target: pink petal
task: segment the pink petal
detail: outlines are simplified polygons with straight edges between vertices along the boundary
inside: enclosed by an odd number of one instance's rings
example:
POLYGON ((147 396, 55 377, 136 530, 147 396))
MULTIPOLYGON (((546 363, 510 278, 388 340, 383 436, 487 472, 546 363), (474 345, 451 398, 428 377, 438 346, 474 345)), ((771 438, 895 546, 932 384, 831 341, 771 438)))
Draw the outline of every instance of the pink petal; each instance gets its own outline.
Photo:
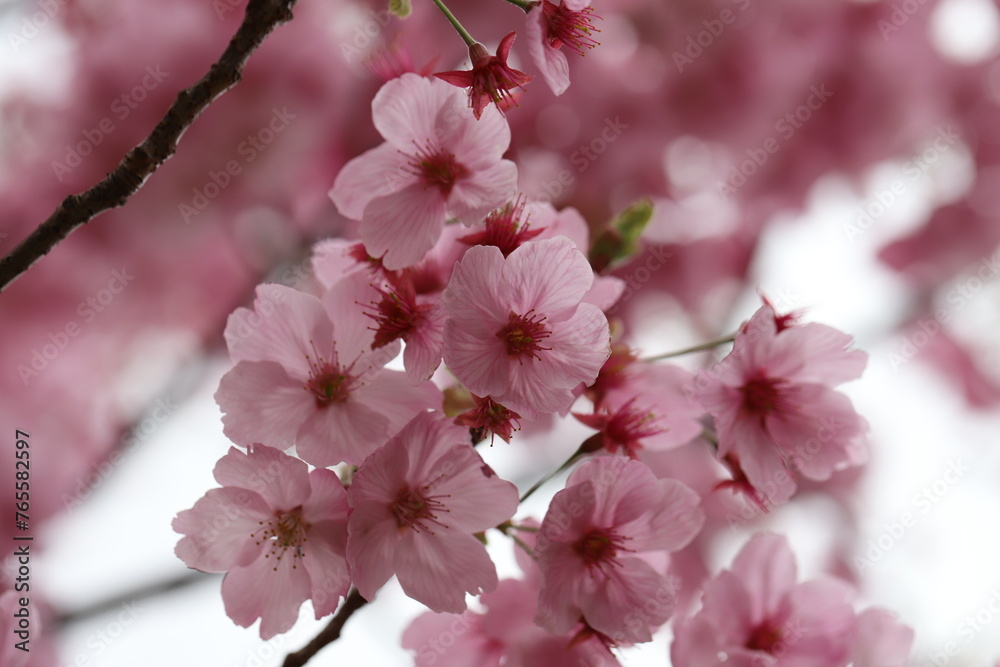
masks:
POLYGON ((431 307, 415 330, 410 333, 406 340, 403 361, 407 377, 413 385, 430 379, 434 372, 439 366, 442 359, 444 342, 444 328, 447 316, 443 303, 439 301, 431 307))
POLYGON ((456 427, 463 442, 450 450, 442 457, 444 465, 458 470, 435 487, 435 492, 448 494, 461 501, 449 505, 447 524, 451 527, 470 533, 485 531, 510 519, 517 510, 519 504, 517 486, 498 477, 485 467, 482 459, 468 443, 468 433, 466 429, 456 427))
POLYGON ((857 634, 854 641, 853 660, 854 667, 906 667, 909 663, 909 658, 914 638, 914 631, 901 623, 891 612, 873 606, 860 613, 857 618, 857 634))
POLYGON ((511 199, 517 189, 517 166, 509 160, 501 160, 457 182, 451 191, 447 201, 447 210, 448 214, 459 219, 467 226, 481 222, 490 211, 501 206, 511 199))
POLYGON ((401 646, 417 653, 414 657, 416 667, 499 667, 506 651, 504 646, 482 632, 480 628, 482 616, 468 611, 462 614, 438 614, 429 611, 416 617, 403 633, 401 646))
POLYGON ((227 615, 240 626, 249 627, 257 618, 261 618, 260 637, 265 640, 291 629, 297 619, 300 606, 309 597, 310 587, 309 576, 304 568, 296 566, 296 558, 284 558, 277 562, 274 558, 259 557, 247 567, 239 567, 229 571, 222 581, 222 595, 227 615))
POLYGON ((624 280, 611 276, 595 276, 593 284, 591 288, 584 296, 582 302, 593 304, 603 311, 607 311, 615 304, 625 291, 626 285, 624 280))
POLYGON ((435 73, 434 76, 451 85, 461 88, 468 88, 472 86, 474 82, 471 70, 458 70, 435 73))
POLYGON ((811 323, 782 330, 771 347, 775 366, 771 374, 803 383, 814 383, 834 386, 860 377, 867 363, 867 355, 864 351, 847 349, 853 342, 853 337, 823 324, 811 323), (796 365, 786 368, 790 364, 796 365))
POLYGON ((336 611, 340 600, 348 594, 351 583, 346 560, 347 525, 346 518, 342 521, 322 521, 312 524, 309 533, 308 542, 303 548, 303 555, 301 562, 309 576, 310 584, 310 595, 317 620, 336 611))
POLYGON ((532 309, 552 320, 558 321, 572 315, 574 310, 593 283, 593 272, 587 260, 567 237, 557 238, 533 241, 523 244, 509 255, 504 266, 500 289, 501 293, 513 296, 512 309, 520 315, 532 309))
POLYGON ((272 513, 266 502, 257 493, 241 488, 217 488, 208 491, 191 509, 180 512, 172 522, 172 529, 186 536, 179 541, 174 552, 189 567, 205 572, 223 572, 240 565, 248 565, 261 551, 261 547, 249 536, 259 528, 259 522, 268 520, 272 513))
POLYGON ((350 507, 356 507, 365 502, 381 503, 388 506, 395 501, 400 488, 407 483, 407 474, 410 464, 410 458, 407 446, 399 444, 399 434, 397 433, 383 446, 375 450, 362 464, 354 476, 348 492, 348 502, 350 507))
POLYGON ((263 498, 271 509, 282 511, 288 511, 304 503, 310 492, 308 469, 305 463, 276 449, 257 444, 246 454, 232 447, 227 454, 217 462, 213 473, 216 479, 221 485, 253 490, 263 498))
POLYGON ((398 580, 406 594, 436 612, 460 613, 466 610, 465 593, 477 594, 493 590, 498 582, 495 567, 483 544, 470 534, 447 529, 434 533, 411 531, 405 533, 396 552, 395 565, 398 580))
POLYGON ((830 579, 809 581, 796 587, 789 597, 792 614, 785 627, 787 648, 784 657, 787 664, 805 667, 828 667, 846 664, 850 657, 857 620, 850 601, 854 593, 846 583, 830 579))
POLYGON ((849 397, 820 385, 803 385, 796 393, 796 398, 802 405, 801 411, 790 414, 777 415, 766 422, 768 431, 789 457, 798 470, 811 479, 822 480, 828 479, 837 468, 846 466, 852 459, 847 447, 854 438, 866 431, 866 423, 855 411, 849 397))
POLYGON ((392 576, 395 568, 394 559, 400 540, 397 520, 390 510, 387 503, 375 501, 366 501, 355 505, 348 525, 347 558, 354 584, 365 599, 371 601, 377 592, 392 576))
POLYGON ((450 88, 446 84, 411 73, 407 73, 384 84, 372 101, 373 122, 380 133, 394 148, 409 154, 413 149, 414 142, 421 146, 427 141, 435 137, 436 122, 442 108, 448 106, 452 98, 461 96, 460 92, 450 88))
POLYGON ((447 287, 442 294, 442 300, 450 318, 460 322, 462 328, 478 335, 489 335, 499 330, 506 322, 507 313, 501 312, 506 304, 499 290, 499 277, 502 273, 505 260, 500 250, 493 246, 474 246, 467 251, 455 266, 447 287))
POLYGON ((347 402, 331 404, 321 409, 315 409, 309 417, 302 422, 296 436, 297 453, 306 461, 315 466, 322 467, 336 465, 342 462, 357 465, 389 437, 387 418, 352 396, 347 402))
MULTIPOLYGON (((407 155, 401 152, 398 146, 387 142, 362 154, 346 163, 339 172, 329 193, 338 210, 343 216, 359 221, 366 207, 372 200, 401 190, 418 179, 407 167, 407 155)), ((407 150, 412 150, 412 146, 407 146, 407 150)))
POLYGON ((260 442, 282 449, 292 446, 302 423, 315 412, 315 401, 300 381, 290 378, 283 367, 273 362, 244 362, 239 363, 221 378, 215 398, 223 413, 224 433, 234 442, 245 447, 255 442, 260 442))
POLYGON ((527 13, 525 28, 528 52, 533 62, 554 94, 558 96, 563 94, 570 84, 569 68, 567 58, 561 50, 553 48, 549 43, 547 37, 547 28, 543 12, 540 6, 527 13))
POLYGON ((516 37, 516 31, 512 31, 506 35, 501 41, 497 49, 497 56, 503 63, 507 62, 509 55, 511 49, 516 37))
POLYGON ((665 622, 674 611, 673 599, 665 598, 663 602, 657 602, 654 592, 665 587, 665 577, 654 571, 648 564, 637 558, 623 558, 620 567, 609 569, 607 575, 600 584, 581 604, 588 624, 595 629, 623 644, 649 642, 652 638, 649 628, 657 628, 665 622))
MULTIPOLYGON (((500 403, 525 417, 539 413, 565 413, 570 409, 576 398, 571 387, 556 387, 546 383, 545 367, 538 360, 530 359, 523 363, 508 363, 508 386, 504 392, 488 392, 500 403)), ((561 374, 553 379, 558 382, 565 384, 566 376, 561 374)), ((466 386, 475 393, 481 393, 474 390, 467 381, 466 386)))
POLYGON ((473 335, 455 321, 447 321, 445 329, 445 339, 443 353, 444 361, 470 392, 480 396, 497 396, 506 390, 510 382, 510 371, 511 367, 501 341, 497 340, 495 344, 487 339, 489 344, 485 345, 482 339, 473 335))
POLYGON ((580 382, 592 384, 601 368, 611 354, 609 325, 606 317, 597 307, 582 302, 568 320, 559 323, 557 327, 553 327, 552 335, 545 341, 550 350, 540 353, 538 373, 548 382, 557 387, 574 386, 580 382))
POLYGON ((794 493, 797 487, 792 475, 788 470, 788 463, 769 435, 762 430, 759 424, 749 419, 738 421, 729 432, 729 436, 736 444, 740 466, 751 484, 772 503, 779 504, 786 502, 794 493))
POLYGON ((417 263, 431 250, 440 235, 445 217, 445 205, 439 190, 426 188, 416 183, 390 195, 373 199, 366 207, 359 230, 363 242, 372 256, 381 257, 384 267, 390 270, 398 270, 417 263))
POLYGON ((348 507, 347 494, 338 476, 332 471, 320 468, 310 471, 308 477, 311 492, 308 498, 302 505, 302 515, 304 520, 310 523, 316 523, 322 521, 342 521, 346 524, 349 512, 348 507))
POLYGON ((659 550, 676 551, 686 547, 700 531, 705 522, 705 516, 700 507, 700 496, 681 482, 671 479, 656 480, 655 489, 647 490, 639 486, 630 488, 627 496, 623 498, 616 512, 616 524, 621 532, 632 537, 629 547, 638 552, 659 550))
POLYGON ((745 586, 751 602, 752 616, 755 620, 767 618, 776 615, 781 609, 784 597, 788 595, 795 586, 797 575, 797 568, 794 556, 784 536, 770 533, 762 533, 754 536, 741 550, 734 560, 732 570, 742 581, 745 586))
POLYGON ((581 616, 582 610, 578 604, 586 578, 579 575, 580 560, 569 544, 562 542, 553 542, 549 548, 544 551, 544 566, 540 557, 540 566, 543 566, 542 582, 535 619, 536 624, 553 634, 565 634, 575 626, 581 616))
POLYGON ((362 272, 357 272, 343 279, 327 291, 322 298, 322 305, 333 324, 333 334, 337 361, 344 367, 350 366, 350 373, 355 376, 379 370, 399 353, 400 346, 396 341, 373 353, 371 347, 374 337, 371 318, 367 317, 358 304, 366 305, 378 301, 381 296, 371 284, 372 277, 362 272))
POLYGON ((356 245, 358 241, 349 241, 342 239, 326 239, 313 244, 311 263, 313 274, 324 289, 329 289, 347 275, 355 271, 363 269, 364 265, 355 260, 349 253, 352 247, 356 245))
POLYGON ((714 628, 716 635, 716 643, 722 645, 742 645, 746 643, 752 631, 757 625, 765 620, 760 614, 759 605, 754 605, 741 578, 729 570, 724 570, 715 578, 706 584, 702 600, 703 610, 699 615, 704 617, 714 628))
MULTIPOLYGON (((701 614, 676 624, 674 638, 670 650, 670 664, 674 667, 717 667, 718 663, 719 641, 719 631, 713 622, 705 615, 701 614)), ((751 667, 767 667, 763 663, 751 667)))
POLYGON ((322 355, 330 352, 322 346, 332 338, 332 326, 318 299, 313 296, 283 285, 263 284, 257 287, 253 311, 241 308, 232 313, 227 322, 225 336, 233 362, 248 361, 252 362, 269 361, 280 363, 295 379, 306 379, 309 375, 307 356, 316 357, 311 341, 315 341, 322 355))
POLYGON ((357 398, 387 419, 389 436, 396 433, 416 415, 429 410, 440 410, 443 402, 443 394, 432 382, 424 382, 418 385, 412 385, 405 378, 405 374, 399 371, 385 371, 370 379, 357 393, 357 398))
MULTIPOLYGON (((464 122, 457 123, 453 132, 446 140, 448 148, 456 157, 457 162, 473 172, 478 172, 495 167, 498 162, 508 165, 504 168, 517 170, 512 161, 500 160, 510 145, 511 134, 508 122, 494 107, 485 111, 477 121, 469 117, 467 111, 463 114, 464 122)), ((479 172, 474 176, 479 178, 479 172)))

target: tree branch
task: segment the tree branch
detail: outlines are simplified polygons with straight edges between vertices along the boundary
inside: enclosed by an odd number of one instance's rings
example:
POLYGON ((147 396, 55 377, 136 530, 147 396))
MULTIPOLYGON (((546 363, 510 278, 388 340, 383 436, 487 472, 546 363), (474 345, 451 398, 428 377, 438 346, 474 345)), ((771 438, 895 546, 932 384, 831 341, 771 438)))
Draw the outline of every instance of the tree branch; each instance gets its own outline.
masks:
POLYGON ((304 648, 287 656, 282 667, 302 667, 323 648, 339 638, 344 625, 354 612, 367 603, 356 588, 352 590, 343 604, 327 626, 304 648))
POLYGON ((178 139, 206 107, 241 80, 244 66, 250 55, 275 27, 291 20, 293 7, 298 0, 249 0, 243 21, 219 60, 214 63, 207 74, 191 87, 180 92, 166 114, 143 142, 128 152, 116 168, 97 184, 83 193, 67 196, 49 218, 0 261, 0 292, 77 228, 109 209, 122 206, 163 163, 176 152, 178 139))

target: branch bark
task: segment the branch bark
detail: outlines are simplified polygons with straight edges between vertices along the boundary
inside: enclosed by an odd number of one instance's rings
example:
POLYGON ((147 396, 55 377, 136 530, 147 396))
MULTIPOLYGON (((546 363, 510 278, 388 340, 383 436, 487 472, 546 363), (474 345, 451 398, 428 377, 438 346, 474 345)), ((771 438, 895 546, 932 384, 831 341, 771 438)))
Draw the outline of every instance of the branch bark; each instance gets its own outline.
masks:
POLYGON ((7 255, 0 260, 0 292, 72 232, 107 210, 122 206, 163 163, 176 152, 178 140, 205 108, 240 81, 246 61, 275 27, 292 20, 292 9, 298 0, 249 0, 243 21, 222 55, 196 84, 180 92, 166 114, 143 142, 128 152, 118 166, 99 183, 82 193, 67 196, 52 214, 7 255))
POLYGON ((367 603, 357 589, 352 589, 342 605, 330 622, 306 647, 288 655, 283 663, 282 667, 302 667, 323 648, 339 638, 344 625, 354 612, 367 603))

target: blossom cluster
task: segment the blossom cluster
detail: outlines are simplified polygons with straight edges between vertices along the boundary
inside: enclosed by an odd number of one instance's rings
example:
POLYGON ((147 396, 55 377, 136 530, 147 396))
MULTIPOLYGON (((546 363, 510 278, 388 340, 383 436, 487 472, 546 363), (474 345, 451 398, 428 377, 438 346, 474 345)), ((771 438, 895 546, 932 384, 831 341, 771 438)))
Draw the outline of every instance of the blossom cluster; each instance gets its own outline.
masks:
POLYGON ((373 120, 386 142, 347 163, 329 193, 342 215, 358 221, 359 240, 329 239, 314 246, 312 290, 261 284, 251 307, 232 312, 224 334, 233 364, 216 392, 226 435, 236 444, 214 468, 219 485, 174 520, 180 559, 197 570, 226 573, 221 589, 228 616, 245 628, 259 619, 262 639, 290 630, 307 599, 318 618, 333 613, 352 587, 370 602, 394 575, 405 594, 429 608, 402 638, 419 665, 618 664, 616 650, 647 642, 669 621, 676 621, 671 657, 677 667, 727 664, 883 667, 905 664, 913 634, 882 609, 854 612, 851 587, 844 581, 796 582, 794 558, 784 537, 763 533, 748 541, 730 569, 710 578, 703 547, 724 524, 718 507, 744 505, 765 508, 791 501, 803 482, 821 489, 840 472, 865 462, 867 424, 837 386, 860 376, 867 360, 846 334, 763 304, 734 334, 730 354, 697 372, 642 353, 629 343, 629 324, 612 314, 627 285, 612 273, 632 256, 625 242, 610 262, 580 212, 526 199, 517 193, 517 165, 504 157, 511 133, 501 110, 468 101, 444 80, 407 73, 388 81, 373 99, 373 120), (567 464, 579 462, 540 521, 522 512, 518 487, 494 472, 475 448, 493 435, 509 442, 523 426, 539 434, 571 421, 592 431, 567 464), (524 578, 500 581, 487 544, 493 536, 516 543, 524 578), (467 631, 448 647, 427 638, 458 621, 467 631), (466 596, 479 596, 486 612, 469 611, 466 596), (868 617, 886 626, 884 634, 864 631, 868 617))

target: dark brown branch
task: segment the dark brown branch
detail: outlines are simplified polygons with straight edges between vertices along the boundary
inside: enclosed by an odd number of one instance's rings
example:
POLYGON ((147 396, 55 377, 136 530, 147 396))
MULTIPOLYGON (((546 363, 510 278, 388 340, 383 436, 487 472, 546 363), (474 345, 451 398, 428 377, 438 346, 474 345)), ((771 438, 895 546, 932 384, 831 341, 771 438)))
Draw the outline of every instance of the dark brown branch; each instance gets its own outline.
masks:
POLYGON ((302 667, 323 648, 339 638, 344 625, 354 612, 367 603, 367 602, 356 589, 352 589, 343 604, 327 626, 305 647, 294 653, 289 654, 283 663, 283 667, 302 667))
POLYGON ((67 196, 50 217, 0 261, 0 292, 77 228, 85 224, 104 211, 124 205, 158 167, 175 153, 179 138, 209 104, 240 81, 246 60, 275 27, 291 20, 293 7, 298 0, 248 0, 244 20, 222 55, 205 76, 191 87, 180 92, 166 114, 143 142, 128 152, 116 168, 97 184, 83 193, 67 196))

